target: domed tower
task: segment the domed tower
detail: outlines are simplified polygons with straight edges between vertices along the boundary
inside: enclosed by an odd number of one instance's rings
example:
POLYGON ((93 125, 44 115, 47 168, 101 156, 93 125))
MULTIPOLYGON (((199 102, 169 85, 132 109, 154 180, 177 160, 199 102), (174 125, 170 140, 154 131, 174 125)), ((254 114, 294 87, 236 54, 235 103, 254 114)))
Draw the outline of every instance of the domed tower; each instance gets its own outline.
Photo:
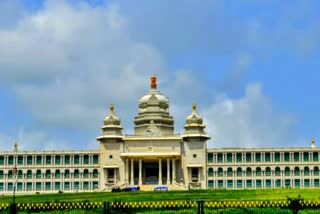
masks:
POLYGON ((150 78, 151 80, 151 88, 146 95, 142 96, 139 100, 139 107, 138 116, 135 117, 134 122, 135 125, 134 130, 134 135, 159 136, 172 135, 174 131, 174 121, 172 117, 169 113, 169 102, 168 98, 160 93, 157 89, 157 79, 154 75, 150 78))
POLYGON ((122 126, 120 125, 121 121, 120 118, 117 116, 116 115, 114 111, 114 107, 113 104, 111 104, 109 109, 110 109, 109 113, 104 119, 104 125, 100 128, 102 129, 102 133, 97 139, 97 140, 102 141, 103 139, 110 138, 117 138, 121 139, 122 137, 122 132, 121 134, 122 126))
POLYGON ((113 104, 111 104, 109 113, 104 119, 103 124, 101 128, 102 130, 102 134, 96 138, 100 143, 100 158, 99 162, 100 168, 100 185, 101 183, 100 189, 105 189, 117 183, 122 181, 124 176, 124 171, 119 169, 124 168, 124 164, 121 159, 120 154, 123 149, 123 141, 122 143, 123 136, 121 132, 122 128, 120 119, 115 113, 113 104))
POLYGON ((211 138, 204 132, 205 127, 206 127, 203 123, 203 119, 201 115, 197 113, 197 108, 195 103, 192 107, 192 112, 186 119, 185 131, 182 136, 183 144, 183 148, 184 148, 182 157, 183 165, 183 171, 188 173, 184 174, 184 178, 189 185, 193 188, 207 188, 206 177, 206 148, 207 150, 206 141, 211 138))

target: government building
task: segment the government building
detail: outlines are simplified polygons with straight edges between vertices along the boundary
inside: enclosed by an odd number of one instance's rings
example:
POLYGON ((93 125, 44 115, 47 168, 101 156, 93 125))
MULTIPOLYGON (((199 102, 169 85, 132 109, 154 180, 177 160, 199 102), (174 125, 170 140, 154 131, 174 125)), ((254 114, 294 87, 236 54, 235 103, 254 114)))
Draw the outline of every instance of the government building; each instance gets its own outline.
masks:
POLYGON ((174 120, 169 110, 169 101, 167 97, 161 94, 157 88, 157 78, 152 75, 150 83, 150 90, 139 99, 139 106, 137 115, 134 119, 134 135, 127 135, 122 133, 121 119, 115 113, 114 105, 110 104, 110 111, 103 121, 100 134, 96 139, 99 145, 98 150, 72 151, 20 151, 15 143, 13 151, 0 151, 0 194, 11 194, 15 189, 17 193, 53 192, 102 191, 109 191, 114 187, 122 187, 134 185, 139 185, 142 190, 149 190, 158 185, 166 185, 170 190, 223 188, 227 189, 276 188, 312 188, 319 187, 319 151, 313 139, 310 147, 288 148, 207 148, 207 142, 211 138, 206 134, 202 116, 197 112, 197 106, 193 103, 190 115, 186 115, 186 119, 183 133, 179 134, 174 132, 174 120))

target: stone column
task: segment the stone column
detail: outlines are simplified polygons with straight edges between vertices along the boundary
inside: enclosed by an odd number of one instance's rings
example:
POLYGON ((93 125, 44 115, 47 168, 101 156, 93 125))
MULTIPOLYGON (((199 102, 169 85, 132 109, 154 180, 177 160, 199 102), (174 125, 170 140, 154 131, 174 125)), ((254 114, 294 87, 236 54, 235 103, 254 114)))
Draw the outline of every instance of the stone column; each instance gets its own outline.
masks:
POLYGON ((174 159, 172 159, 172 183, 173 185, 176 181, 176 160, 174 159))
POLYGON ((167 158, 167 185, 170 185, 170 160, 171 159, 167 158))
POLYGON ((134 185, 134 159, 131 159, 131 175, 130 184, 133 185, 134 185))
POLYGON ((139 185, 142 185, 142 159, 139 159, 139 185))
POLYGON ((129 158, 127 158, 126 161, 125 176, 127 177, 125 178, 126 180, 125 179, 127 185, 129 182, 129 158))
POLYGON ((114 170, 114 183, 117 183, 117 168, 112 169, 114 170))
POLYGON ((162 185, 162 160, 160 157, 158 161, 159 163, 159 175, 158 184, 161 185, 162 185))

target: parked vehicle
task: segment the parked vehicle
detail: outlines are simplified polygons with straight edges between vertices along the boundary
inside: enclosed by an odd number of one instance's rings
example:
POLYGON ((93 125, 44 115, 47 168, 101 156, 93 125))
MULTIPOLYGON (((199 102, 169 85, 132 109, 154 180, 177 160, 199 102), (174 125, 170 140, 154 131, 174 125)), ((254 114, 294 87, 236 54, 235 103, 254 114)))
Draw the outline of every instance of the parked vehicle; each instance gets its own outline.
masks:
POLYGON ((125 187, 121 190, 124 191, 136 191, 140 190, 140 187, 138 186, 129 186, 125 187))
POLYGON ((154 191, 168 191, 168 187, 166 186, 155 186, 154 189, 154 191))

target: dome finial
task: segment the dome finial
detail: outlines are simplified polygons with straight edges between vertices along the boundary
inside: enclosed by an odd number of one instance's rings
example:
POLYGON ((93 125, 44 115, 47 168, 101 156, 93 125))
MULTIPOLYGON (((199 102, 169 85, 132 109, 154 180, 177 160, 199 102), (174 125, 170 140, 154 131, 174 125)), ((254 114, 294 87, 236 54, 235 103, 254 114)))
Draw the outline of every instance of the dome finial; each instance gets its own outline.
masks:
POLYGON ((18 150, 18 145, 16 141, 14 144, 14 152, 17 152, 18 150))
POLYGON ((113 103, 111 103, 109 108, 110 110, 110 112, 114 113, 114 107, 113 103))
POLYGON ((193 102, 192 108, 194 113, 195 112, 196 112, 197 107, 195 102, 194 104, 193 102))
POLYGON ((151 89, 156 89, 157 88, 157 84, 156 80, 157 82, 157 77, 154 75, 150 77, 151 83, 151 89))
POLYGON ((311 146, 311 148, 316 148, 315 141, 314 137, 312 137, 311 146))

